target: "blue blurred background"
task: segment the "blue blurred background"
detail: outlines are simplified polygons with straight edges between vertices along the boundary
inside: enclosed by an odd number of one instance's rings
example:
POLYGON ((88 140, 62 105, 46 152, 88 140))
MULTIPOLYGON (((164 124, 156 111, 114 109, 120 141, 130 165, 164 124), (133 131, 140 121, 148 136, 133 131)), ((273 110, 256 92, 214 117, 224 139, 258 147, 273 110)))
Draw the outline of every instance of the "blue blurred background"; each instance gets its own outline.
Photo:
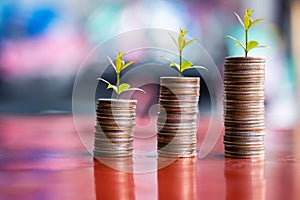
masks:
POLYGON ((258 56, 267 56, 266 73, 266 107, 268 124, 283 129, 292 127, 298 118, 298 81, 300 77, 299 67, 300 43, 299 35, 300 29, 298 21, 300 17, 300 1, 294 0, 212 0, 208 1, 204 0, 131 0, 127 1, 119 0, 47 0, 43 1, 31 0, 0 0, 0 113, 8 114, 72 113, 72 89, 77 70, 91 49, 100 43, 120 33, 140 28, 149 27, 161 28, 178 31, 180 27, 188 29, 190 37, 196 37, 211 56, 222 74, 225 56, 242 56, 243 52, 231 41, 224 37, 229 34, 242 39, 242 29, 233 13, 234 11, 243 16, 245 8, 251 8, 255 10, 253 17, 258 18, 262 17, 267 19, 256 26, 250 34, 263 44, 272 47, 267 49, 258 49, 249 55, 258 56))

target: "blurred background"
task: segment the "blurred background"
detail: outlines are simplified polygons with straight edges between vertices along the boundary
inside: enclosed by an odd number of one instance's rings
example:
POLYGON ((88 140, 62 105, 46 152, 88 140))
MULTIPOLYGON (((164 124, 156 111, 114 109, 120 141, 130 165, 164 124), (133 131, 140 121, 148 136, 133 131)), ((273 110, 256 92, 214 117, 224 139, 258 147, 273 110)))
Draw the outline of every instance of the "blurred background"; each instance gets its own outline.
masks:
MULTIPOLYGON (((0 0, 0 114, 25 114, 72 113, 72 89, 76 73, 84 59, 96 45, 120 33, 140 28, 150 27, 168 29, 174 31, 178 31, 180 27, 188 29, 188 36, 199 39, 199 43, 207 50, 223 75, 223 65, 225 56, 243 56, 242 50, 236 47, 233 41, 226 39, 225 35, 231 35, 239 38, 243 37, 243 31, 233 12, 243 15, 245 8, 251 8, 255 10, 253 17, 258 18, 262 17, 266 19, 255 27, 250 34, 263 45, 267 45, 272 48, 254 50, 250 56, 267 56, 266 71, 266 105, 267 125, 282 129, 288 129, 294 126, 298 116, 298 101, 300 73, 299 67, 300 57, 300 25, 297 21, 300 17, 300 0, 294 0, 212 0, 208 1, 204 0, 127 0, 45 0, 41 1, 33 0, 0 0)), ((210 99, 203 98, 203 105, 210 99)), ((203 96, 207 96, 204 89, 203 96)))

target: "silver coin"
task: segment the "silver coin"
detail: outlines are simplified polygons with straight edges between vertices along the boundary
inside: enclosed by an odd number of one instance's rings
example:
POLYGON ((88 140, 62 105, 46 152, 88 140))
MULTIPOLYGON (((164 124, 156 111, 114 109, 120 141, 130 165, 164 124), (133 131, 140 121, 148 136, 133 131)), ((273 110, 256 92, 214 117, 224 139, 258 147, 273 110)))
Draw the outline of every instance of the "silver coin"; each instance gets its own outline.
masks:
POLYGON ((109 110, 100 108, 98 109, 97 107, 96 112, 96 114, 101 115, 109 115, 107 116, 116 115, 122 115, 129 116, 137 114, 135 113, 135 109, 129 110, 119 109, 109 110))
POLYGON ((133 138, 133 135, 129 136, 128 135, 126 136, 122 135, 110 136, 108 137, 95 135, 94 143, 95 142, 132 142, 132 140, 127 139, 129 138, 133 138))
POLYGON ((158 155, 161 157, 181 157, 182 153, 188 157, 194 156, 196 151, 196 143, 197 123, 198 117, 197 117, 200 86, 200 82, 199 78, 177 78, 163 77, 160 79, 161 83, 159 101, 159 108, 157 124, 158 135, 157 139, 158 155))
POLYGON ((240 70, 236 69, 234 70, 226 69, 224 72, 225 75, 229 78, 233 77, 237 77, 242 76, 242 77, 246 76, 255 77, 259 77, 263 76, 264 78, 265 72, 265 71, 261 69, 255 69, 251 70, 247 69, 238 69, 240 70))
POLYGON ((264 130, 256 131, 234 131, 229 130, 225 131, 225 136, 232 137, 253 137, 264 136, 265 134, 264 130))
POLYGON ((158 132, 159 135, 169 137, 167 136, 171 137, 175 137, 179 136, 186 137, 192 137, 197 134, 197 129, 181 130, 165 130, 163 129, 158 132))
MULTIPOLYGON (((96 125, 95 126, 95 132, 99 133, 112 134, 124 134, 128 133, 132 134, 132 133, 134 129, 131 128, 127 129, 129 128, 123 129, 118 128, 120 127, 111 127, 108 129, 104 129, 98 124, 96 125), (114 130, 115 129, 117 130, 114 130)), ((105 128, 107 128, 106 126, 105 128)))
POLYGON ((110 153, 104 152, 94 151, 94 157, 127 157, 132 156, 133 152, 118 152, 110 153))
POLYGON ((158 152, 158 156, 160 157, 164 157, 179 158, 177 157, 186 158, 193 157, 197 156, 197 154, 196 150, 187 151, 181 152, 167 152, 159 150, 156 152, 158 152))
POLYGON ((226 96, 224 97, 228 99, 241 100, 261 100, 265 98, 261 96, 249 96, 251 95, 247 96, 241 96, 229 94, 225 94, 226 96))
POLYGON ((265 128, 264 126, 262 127, 257 127, 253 126, 255 127, 225 127, 225 133, 227 130, 232 131, 255 131, 253 132, 257 131, 261 131, 266 129, 265 128))
POLYGON ((108 143, 99 145, 96 143, 94 144, 95 146, 94 150, 97 151, 128 151, 133 150, 133 145, 131 144, 110 144, 108 143))
POLYGON ((230 126, 236 127, 234 126, 239 127, 255 127, 259 126, 260 127, 264 127, 265 125, 264 121, 263 120, 260 122, 256 121, 250 122, 252 121, 230 121, 230 122, 226 120, 225 120, 224 124, 226 125, 224 126, 232 127, 230 126))
POLYGON ((225 152, 225 157, 230 158, 246 159, 257 160, 264 160, 265 156, 264 152, 258 153, 260 154, 244 155, 243 153, 243 155, 231 153, 232 152, 225 152))
POLYGON ((250 141, 252 141, 263 140, 264 138, 265 133, 263 132, 253 133, 255 132, 251 133, 253 132, 250 133, 246 132, 247 133, 231 134, 229 133, 223 136, 224 138, 224 140, 229 140, 229 139, 234 141, 237 140, 237 141, 244 140, 244 139, 250 141))
POLYGON ((235 123, 239 123, 239 121, 242 125, 243 123, 244 122, 250 124, 250 123, 253 124, 260 123, 264 123, 264 115, 260 116, 252 115, 233 115, 225 114, 227 115, 223 115, 225 116, 225 120, 223 121, 230 123, 230 122, 235 123))
POLYGON ((170 143, 162 142, 158 142, 157 145, 158 149, 166 148, 164 149, 171 151, 176 151, 187 150, 192 148, 196 148, 197 146, 196 142, 187 142, 183 143, 177 142, 179 143, 169 142, 170 143))
POLYGON ((159 121, 164 121, 164 120, 172 122, 173 121, 179 121, 177 122, 184 121, 196 121, 197 119, 197 115, 193 114, 195 115, 183 115, 185 114, 181 115, 183 116, 175 115, 168 114, 167 116, 163 115, 159 115, 158 118, 159 121))
POLYGON ((231 106, 226 106, 226 108, 224 108, 224 112, 226 112, 226 114, 235 114, 235 115, 240 113, 245 114, 259 115, 263 114, 265 110, 263 109, 265 108, 259 108, 252 106, 235 106, 237 107, 231 106), (255 114, 258 113, 260 114, 255 114))
POLYGON ((133 131, 132 133, 128 132, 122 133, 123 132, 117 133, 109 133, 99 132, 95 132, 94 137, 97 138, 101 139, 112 138, 110 139, 117 138, 129 138, 133 137, 133 131))
POLYGON ((127 132, 125 133, 129 132, 133 132, 134 130, 134 126, 116 126, 118 125, 114 126, 110 125, 109 126, 101 125, 101 126, 98 124, 101 128, 97 130, 98 132, 102 133, 102 132, 106 133, 113 132, 125 132, 123 133, 127 132))
POLYGON ((245 143, 241 145, 237 144, 224 144, 225 148, 226 149, 228 150, 233 149, 237 149, 241 151, 253 151, 264 150, 264 144, 261 145, 261 144, 256 145, 252 144, 245 144, 245 143))
POLYGON ((243 79, 244 78, 246 82, 249 79, 253 78, 258 79, 260 78, 263 82, 264 79, 263 79, 265 75, 264 71, 258 71, 260 70, 253 71, 241 70, 237 71, 233 71, 225 70, 224 73, 224 77, 228 79, 227 80, 239 79, 243 79))
POLYGON ((252 141, 249 142, 245 140, 239 141, 231 141, 230 139, 226 140, 224 138, 224 145, 236 145, 238 146, 247 145, 245 146, 250 145, 264 145, 264 141, 263 140, 261 141, 252 142, 252 141))
POLYGON ((235 151, 225 150, 225 154, 229 154, 239 156, 237 155, 241 156, 245 156, 258 155, 264 155, 265 151, 264 150, 254 151, 235 151))
POLYGON ((241 104, 245 103, 249 103, 249 104, 253 103, 257 103, 261 104, 264 103, 264 100, 260 100, 258 101, 254 100, 256 101, 252 100, 243 101, 239 100, 228 99, 224 99, 224 102, 228 104, 233 103, 241 103, 241 104))
POLYGON ((188 83, 198 85, 200 84, 200 78, 198 77, 160 77, 160 83, 161 85, 166 84, 173 84, 171 83, 178 84, 186 84, 188 83))
POLYGON ((176 138, 176 139, 171 137, 169 138, 163 137, 165 138, 158 138, 158 143, 165 144, 170 144, 168 143, 177 144, 186 144, 195 143, 197 142, 196 137, 188 139, 183 139, 185 138, 181 139, 180 137, 176 138))
POLYGON ((182 124, 169 124, 159 123, 158 121, 157 126, 157 128, 160 132, 165 131, 163 132, 174 131, 188 131, 197 130, 197 125, 196 123, 182 124))
POLYGON ((199 97, 197 96, 190 96, 189 94, 189 98, 188 98, 184 96, 172 96, 168 95, 170 96, 162 96, 158 99, 161 101, 170 101, 170 103, 173 102, 178 102, 182 103, 189 102, 194 102, 199 100, 199 97))

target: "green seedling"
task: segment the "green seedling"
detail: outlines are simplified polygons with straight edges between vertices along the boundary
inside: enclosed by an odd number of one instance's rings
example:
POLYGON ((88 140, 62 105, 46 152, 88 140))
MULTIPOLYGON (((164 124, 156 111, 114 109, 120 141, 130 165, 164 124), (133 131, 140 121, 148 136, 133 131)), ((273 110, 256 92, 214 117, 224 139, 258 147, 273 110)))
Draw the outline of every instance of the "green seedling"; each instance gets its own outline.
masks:
POLYGON ((112 60, 108 55, 107 57, 109 61, 113 67, 115 71, 117 79, 117 81, 116 85, 114 85, 110 83, 106 80, 102 78, 98 78, 98 80, 100 80, 108 84, 107 89, 113 89, 116 94, 117 99, 119 99, 120 95, 124 92, 129 91, 141 91, 145 93, 145 91, 141 89, 137 88, 131 88, 130 84, 126 83, 121 83, 120 80, 121 76, 120 75, 122 70, 126 69, 128 67, 134 63, 131 61, 127 63, 123 60, 123 56, 126 54, 118 52, 118 54, 115 60, 115 64, 112 60))
POLYGON ((200 66, 194 66, 192 62, 185 60, 187 61, 183 61, 182 52, 183 54, 183 49, 191 44, 197 40, 196 38, 192 39, 188 41, 185 38, 186 33, 189 32, 185 29, 181 29, 180 27, 180 33, 179 33, 177 41, 176 40, 173 36, 169 33, 170 36, 177 48, 179 52, 179 64, 170 60, 169 58, 162 56, 162 57, 171 62, 170 63, 169 66, 171 67, 175 67, 179 73, 181 78, 182 76, 183 71, 184 71, 192 67, 195 68, 200 68, 208 70, 204 67, 200 66))
POLYGON ((266 46, 259 45, 259 43, 258 42, 254 40, 248 41, 248 32, 250 28, 258 23, 263 20, 265 19, 261 18, 254 20, 251 17, 252 14, 254 10, 252 9, 250 10, 246 9, 244 17, 244 22, 238 14, 234 12, 235 15, 240 23, 243 27, 245 32, 245 43, 240 42, 240 41, 235 38, 231 36, 225 36, 235 41, 236 42, 236 46, 241 46, 243 49, 245 53, 245 57, 247 57, 249 51, 255 48, 259 48, 268 47, 266 46))

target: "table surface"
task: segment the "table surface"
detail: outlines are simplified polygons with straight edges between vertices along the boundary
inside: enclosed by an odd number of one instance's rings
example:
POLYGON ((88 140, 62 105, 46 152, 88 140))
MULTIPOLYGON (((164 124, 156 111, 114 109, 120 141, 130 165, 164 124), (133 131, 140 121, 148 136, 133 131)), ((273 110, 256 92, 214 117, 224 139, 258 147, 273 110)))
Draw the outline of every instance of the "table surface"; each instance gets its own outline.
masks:
POLYGON ((53 116, 0 116, 0 199, 38 199, 70 199, 74 200, 81 199, 140 199, 144 200, 165 199, 276 199, 299 199, 300 193, 300 136, 298 129, 281 131, 268 130, 265 138, 266 152, 266 160, 253 162, 253 161, 238 159, 224 159, 222 137, 220 137, 216 145, 207 157, 200 159, 179 159, 168 166, 158 170, 147 173, 128 173, 110 168, 97 160, 92 158, 83 146, 75 129, 72 116, 64 115, 55 115, 53 116))

